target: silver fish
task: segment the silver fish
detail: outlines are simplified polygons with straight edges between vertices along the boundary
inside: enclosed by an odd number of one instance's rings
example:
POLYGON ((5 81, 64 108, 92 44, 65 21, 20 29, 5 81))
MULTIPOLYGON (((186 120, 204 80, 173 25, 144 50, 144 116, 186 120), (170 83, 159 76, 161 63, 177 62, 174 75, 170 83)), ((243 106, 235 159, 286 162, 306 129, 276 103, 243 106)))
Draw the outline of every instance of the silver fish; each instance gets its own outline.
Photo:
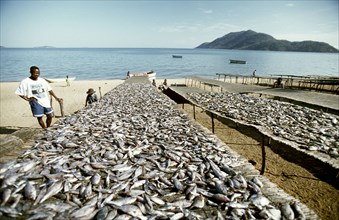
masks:
POLYGON ((37 196, 37 192, 35 188, 31 183, 32 182, 28 181, 27 182, 24 189, 24 194, 25 198, 32 200, 35 200, 37 196))
POLYGON ((227 195, 227 188, 223 183, 223 181, 218 180, 216 181, 215 182, 215 188, 217 191, 217 192, 222 194, 227 195))
POLYGON ((23 214, 14 208, 10 207, 8 207, 0 206, 0 213, 4 213, 9 216, 13 218, 17 218, 17 217, 22 215, 23 214))
POLYGON ((205 205, 205 198, 201 195, 197 195, 199 196, 195 197, 193 202, 191 206, 191 208, 196 208, 200 209, 204 207, 205 205))
POLYGON ((257 176, 256 176, 254 177, 253 177, 251 181, 261 188, 262 186, 263 188, 263 183, 261 182, 257 176))
POLYGON ((54 182, 48 189, 46 193, 41 199, 39 203, 41 203, 53 196, 60 192, 62 190, 63 182, 61 181, 56 181, 58 182, 54 182))
POLYGON ((210 165, 212 170, 213 170, 213 172, 220 180, 224 180, 227 175, 225 172, 221 171, 219 167, 211 160, 207 158, 208 161, 210 165))
POLYGON ((14 184, 20 175, 18 174, 12 174, 12 175, 5 177, 2 182, 1 188, 5 188, 10 186, 14 184))
POLYGON ((44 196, 46 194, 47 190, 48 187, 46 186, 44 186, 40 191, 33 205, 37 205, 41 200, 44 196))
POLYGON ((93 212, 95 215, 97 211, 95 205, 88 205, 74 211, 70 214, 70 219, 92 219, 89 217, 93 216, 93 212))
POLYGON ((153 211, 154 211, 152 202, 147 194, 143 194, 144 204, 145 207, 147 212, 149 213, 153 213, 153 211))
POLYGON ((293 202, 292 202, 291 206, 295 214, 295 218, 299 219, 297 220, 302 220, 306 219, 306 218, 301 208, 297 202, 295 201, 293 202))
POLYGON ((10 161, 3 164, 0 164, 0 174, 2 174, 6 172, 10 169, 13 169, 16 164, 17 167, 16 162, 17 161, 12 160, 14 161, 10 161))
POLYGON ((183 218, 184 217, 184 213, 180 213, 182 212, 178 213, 177 213, 170 217, 170 220, 179 220, 183 218))
POLYGON ((94 186, 99 184, 101 179, 101 175, 99 173, 95 173, 93 177, 92 175, 91 182, 93 186, 94 186))
POLYGON ((23 173, 25 173, 29 171, 34 168, 37 164, 35 161, 29 161, 24 164, 23 165, 19 170, 18 172, 23 173))
POLYGON ((260 216, 266 219, 278 220, 282 219, 281 212, 279 209, 271 208, 264 208, 264 209, 260 211, 259 216, 260 216))
POLYGON ((109 211, 107 206, 105 206, 101 208, 97 213, 95 217, 95 219, 105 219, 108 214, 109 211))
POLYGON ((122 172, 130 170, 130 169, 133 167, 126 164, 120 164, 116 165, 109 169, 112 171, 117 171, 122 172))
POLYGON ((12 193, 12 190, 9 188, 7 188, 2 192, 1 196, 1 200, 2 200, 1 206, 4 206, 9 199, 12 193))
POLYGON ((282 215, 283 218, 287 220, 293 220, 295 217, 294 213, 289 203, 284 203, 280 208, 282 215))
POLYGON ((226 195, 217 193, 218 194, 212 194, 211 198, 216 201, 219 202, 223 202, 225 203, 230 201, 230 200, 226 195))
POLYGON ((133 204, 136 200, 138 198, 134 197, 124 197, 119 199, 111 201, 106 201, 106 203, 110 205, 114 205, 116 207, 120 207, 124 205, 126 205, 133 204))
POLYGON ((141 180, 134 182, 132 186, 129 188, 132 189, 137 188, 145 184, 146 180, 141 180))
POLYGON ((128 195, 132 197, 136 197, 141 195, 145 193, 145 191, 143 190, 133 190, 133 189, 129 191, 128 194, 128 195))
POLYGON ((161 199, 155 196, 150 196, 151 201, 152 201, 158 205, 162 206, 165 205, 165 202, 161 199))
POLYGON ((106 220, 112 220, 117 218, 115 218, 117 215, 117 211, 118 210, 114 209, 110 211, 109 211, 105 219, 106 220))
POLYGON ((92 184, 90 181, 87 186, 86 186, 84 190, 81 194, 81 198, 85 199, 86 198, 90 197, 92 194, 92 184))
POLYGON ((138 207, 139 206, 131 205, 124 205, 118 208, 118 209, 125 213, 137 218, 141 219, 142 220, 147 220, 147 217, 144 216, 138 207))
POLYGON ((55 215, 55 213, 49 212, 39 212, 37 213, 36 213, 28 218, 27 220, 33 220, 40 219, 53 220, 53 218, 55 215))
POLYGON ((184 187, 178 179, 174 177, 172 177, 172 180, 176 189, 179 191, 185 190, 184 189, 184 187))

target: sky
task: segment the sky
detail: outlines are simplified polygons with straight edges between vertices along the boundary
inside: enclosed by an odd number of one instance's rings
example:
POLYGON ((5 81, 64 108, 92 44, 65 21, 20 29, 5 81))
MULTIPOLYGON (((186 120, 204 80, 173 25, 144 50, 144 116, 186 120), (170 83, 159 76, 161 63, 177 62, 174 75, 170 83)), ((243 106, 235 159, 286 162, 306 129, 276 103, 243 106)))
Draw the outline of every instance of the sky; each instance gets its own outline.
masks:
POLYGON ((87 47, 96 48, 194 48, 205 42, 210 42, 231 32, 250 30, 271 35, 275 38, 291 41, 299 41, 308 40, 325 42, 337 48, 339 43, 338 34, 339 30, 338 23, 338 0, 298 0, 290 1, 266 0, 236 1, 226 0, 222 1, 204 0, 197 1, 179 0, 166 1, 162 0, 145 1, 137 0, 118 1, 110 0, 76 0, 72 1, 60 0, 1 0, 0 23, 0 45, 7 47, 25 47, 48 46, 67 48, 87 47))

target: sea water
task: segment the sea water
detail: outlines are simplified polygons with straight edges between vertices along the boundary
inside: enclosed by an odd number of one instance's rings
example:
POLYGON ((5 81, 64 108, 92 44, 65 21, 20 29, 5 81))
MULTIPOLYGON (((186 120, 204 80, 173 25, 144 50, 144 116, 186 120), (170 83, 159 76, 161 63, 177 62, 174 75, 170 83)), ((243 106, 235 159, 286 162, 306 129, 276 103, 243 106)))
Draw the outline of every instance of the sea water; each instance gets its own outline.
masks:
POLYGON ((330 76, 339 77, 339 53, 285 52, 263 51, 234 50, 216 49, 180 49, 146 48, 0 48, 0 81, 4 82, 21 80, 29 75, 29 67, 34 65, 39 67, 41 72, 41 77, 52 78, 76 77, 76 80, 87 80, 124 79, 128 71, 136 72, 153 71, 157 72, 157 78, 182 78, 193 75, 215 78, 217 73, 251 75, 255 69, 257 76, 265 76, 281 74, 286 75, 296 75, 300 76, 313 75, 330 76), (246 64, 230 64, 229 59, 236 59, 248 61, 246 64), (172 55, 181 55, 183 58, 173 58, 172 55))

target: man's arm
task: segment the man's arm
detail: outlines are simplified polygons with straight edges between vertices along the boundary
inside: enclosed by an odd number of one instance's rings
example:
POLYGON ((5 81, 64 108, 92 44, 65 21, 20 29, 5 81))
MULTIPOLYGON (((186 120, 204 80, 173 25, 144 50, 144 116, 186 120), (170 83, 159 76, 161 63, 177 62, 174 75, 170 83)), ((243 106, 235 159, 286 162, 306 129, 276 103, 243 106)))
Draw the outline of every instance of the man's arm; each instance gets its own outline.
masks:
POLYGON ((62 98, 58 98, 52 90, 51 91, 50 89, 49 94, 55 98, 58 102, 61 102, 62 100, 62 98))
POLYGON ((29 102, 31 101, 35 101, 37 99, 33 97, 28 97, 23 95, 19 95, 21 98, 29 102))

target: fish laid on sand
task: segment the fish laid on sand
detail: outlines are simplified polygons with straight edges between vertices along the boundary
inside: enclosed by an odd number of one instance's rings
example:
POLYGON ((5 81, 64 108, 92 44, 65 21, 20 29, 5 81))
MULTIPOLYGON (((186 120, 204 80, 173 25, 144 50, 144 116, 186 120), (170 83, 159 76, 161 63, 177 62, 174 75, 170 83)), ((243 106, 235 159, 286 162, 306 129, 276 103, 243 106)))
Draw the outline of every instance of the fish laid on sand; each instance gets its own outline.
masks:
POLYGON ((1 189, 0 214, 9 218, 36 219, 199 219, 251 219, 255 218, 270 219, 304 215, 300 209, 294 211, 292 207, 299 207, 297 202, 293 201, 293 206, 272 202, 261 193, 263 184, 258 177, 246 176, 233 168, 242 164, 238 157, 231 153, 212 136, 208 135, 182 112, 175 107, 175 103, 158 93, 155 88, 147 84, 123 84, 108 93, 99 101, 81 110, 75 114, 64 118, 43 133, 36 141, 35 145, 15 160, 1 165, 0 169, 1 189))

